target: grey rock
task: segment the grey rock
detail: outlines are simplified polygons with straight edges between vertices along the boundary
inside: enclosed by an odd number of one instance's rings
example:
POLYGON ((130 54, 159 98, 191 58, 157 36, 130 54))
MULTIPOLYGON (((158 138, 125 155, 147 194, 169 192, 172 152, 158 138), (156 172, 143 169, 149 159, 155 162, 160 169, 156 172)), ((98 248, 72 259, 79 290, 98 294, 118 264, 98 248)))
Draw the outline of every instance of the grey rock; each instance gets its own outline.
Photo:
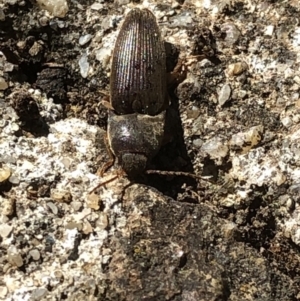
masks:
POLYGON ((87 34, 85 35, 80 37, 79 40, 79 44, 82 46, 88 43, 93 37, 91 34, 87 34))
POLYGON ((86 53, 83 53, 79 60, 80 73, 83 78, 86 78, 88 76, 89 68, 88 58, 86 53))
POLYGON ((223 85, 219 93, 218 98, 218 102, 220 106, 223 106, 230 97, 231 93, 231 89, 229 84, 224 84, 226 85, 223 85))

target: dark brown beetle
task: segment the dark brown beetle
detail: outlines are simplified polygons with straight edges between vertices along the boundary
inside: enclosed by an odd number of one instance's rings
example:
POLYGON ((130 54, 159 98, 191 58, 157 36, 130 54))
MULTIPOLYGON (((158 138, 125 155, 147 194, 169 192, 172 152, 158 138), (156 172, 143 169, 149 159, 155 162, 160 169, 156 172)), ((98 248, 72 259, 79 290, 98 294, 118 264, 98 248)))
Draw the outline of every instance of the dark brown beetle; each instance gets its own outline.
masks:
MULTIPOLYGON (((169 105, 166 84, 166 61, 165 48, 155 16, 148 9, 133 9, 127 15, 118 35, 113 53, 110 82, 110 103, 105 104, 109 108, 107 138, 110 149, 122 168, 129 177, 134 177, 144 171, 148 163, 156 154, 161 146, 164 135, 166 109, 169 105)), ((106 164, 106 168, 113 164, 106 164)))
MULTIPOLYGON (((167 81, 165 48, 155 16, 148 9, 133 9, 127 14, 116 41, 112 59, 110 83, 110 101, 101 102, 109 109, 108 115, 107 144, 112 160, 103 166, 100 172, 101 177, 113 163, 116 156, 122 169, 129 178, 134 178, 142 173, 153 174, 186 176, 199 179, 203 177, 180 171, 145 170, 149 161, 157 154, 163 142, 165 130, 166 114, 169 104, 169 99, 167 93, 167 81)), ((93 188, 91 193, 101 186, 116 179, 119 174, 93 188)), ((180 64, 175 72, 182 71, 180 64)), ((179 78, 185 79, 184 71, 179 78)))

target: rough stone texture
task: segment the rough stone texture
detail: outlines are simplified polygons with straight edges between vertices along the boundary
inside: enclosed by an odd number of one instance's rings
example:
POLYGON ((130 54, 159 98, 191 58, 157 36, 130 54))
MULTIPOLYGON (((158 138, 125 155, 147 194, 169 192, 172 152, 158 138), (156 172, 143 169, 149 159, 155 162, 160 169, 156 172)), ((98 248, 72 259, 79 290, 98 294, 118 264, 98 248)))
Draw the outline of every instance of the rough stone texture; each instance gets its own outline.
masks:
POLYGON ((122 177, 90 193, 98 184, 113 177, 116 166, 101 179, 96 174, 97 169, 109 159, 103 140, 106 124, 106 109, 99 104, 109 89, 110 57, 118 29, 125 15, 139 1, 38 1, 44 5, 38 6, 34 1, 4 0, 0 5, 0 300, 170 300, 174 301, 235 300, 287 301, 300 300, 300 206, 299 202, 300 184, 300 67, 300 29, 297 24, 300 12, 298 1, 160 1, 148 0, 141 4, 152 10, 158 19, 166 43, 168 72, 173 70, 179 57, 184 61, 185 78, 173 76, 178 79, 170 88, 171 104, 168 142, 148 168, 189 172, 208 177, 209 181, 180 177, 146 175, 135 184, 122 177), (56 3, 68 3, 60 13, 56 3))

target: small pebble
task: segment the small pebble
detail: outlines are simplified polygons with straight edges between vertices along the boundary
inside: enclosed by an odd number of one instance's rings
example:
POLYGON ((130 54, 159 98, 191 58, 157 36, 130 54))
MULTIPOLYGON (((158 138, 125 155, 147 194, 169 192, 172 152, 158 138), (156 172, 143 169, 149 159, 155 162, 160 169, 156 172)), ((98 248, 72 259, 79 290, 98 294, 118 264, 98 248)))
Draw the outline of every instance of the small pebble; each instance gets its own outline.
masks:
POLYGON ((91 7, 92 10, 99 10, 103 9, 103 4, 97 3, 96 2, 92 4, 91 7))
POLYGON ((5 15, 2 9, 0 9, 0 21, 5 21, 5 15))
POLYGON ((51 198, 56 201, 58 202, 62 202, 69 203, 72 201, 72 196, 70 192, 69 191, 53 189, 51 192, 51 198))
POLYGON ((230 239, 228 238, 233 238, 233 237, 237 230, 237 225, 235 223, 231 222, 225 222, 223 226, 221 230, 222 230, 222 233, 225 238, 230 239))
POLYGON ((201 139, 197 139, 193 140, 193 145, 198 148, 200 148, 203 144, 203 140, 201 139))
POLYGON ((63 279, 64 275, 63 275, 62 271, 58 270, 55 270, 53 273, 53 274, 58 281, 59 279, 59 281, 63 279))
POLYGON ((188 26, 188 24, 193 24, 193 19, 191 13, 188 11, 183 11, 175 16, 169 21, 173 22, 171 24, 172 27, 181 27, 188 26))
POLYGON ((194 121, 192 127, 192 134, 195 135, 200 135, 202 134, 203 126, 204 120, 203 122, 203 117, 201 115, 195 120, 194 121))
POLYGON ((9 178, 11 175, 11 169, 9 167, 3 166, 5 167, 0 168, 0 183, 2 183, 9 179, 9 178))
POLYGON ((48 202, 47 205, 50 209, 51 209, 52 213, 56 215, 58 213, 58 209, 52 202, 48 202))
POLYGON ((9 182, 12 184, 16 185, 20 183, 20 180, 18 176, 16 176, 12 175, 9 179, 9 182))
POLYGON ((69 230, 76 229, 81 230, 82 228, 82 223, 79 223, 77 222, 72 221, 68 223, 65 225, 65 228, 69 230))
POLYGON ((32 291, 34 292, 32 292, 30 300, 36 300, 36 301, 40 300, 48 294, 48 290, 45 288, 38 288, 34 290, 32 291))
POLYGON ((221 89, 218 95, 218 102, 220 106, 223 106, 230 97, 231 93, 231 89, 229 85, 230 84, 225 84, 221 89))
POLYGON ((101 23, 101 27, 103 31, 106 31, 114 27, 115 22, 114 21, 114 20, 112 16, 107 16, 103 18, 101 23))
POLYGON ((244 154, 248 152, 250 149, 259 144, 260 140, 261 141, 264 128, 263 126, 254 126, 249 129, 249 130, 244 132, 240 132, 232 136, 230 143, 231 150, 238 151, 244 154))
POLYGON ((14 68, 14 65, 12 63, 6 62, 4 66, 4 71, 7 72, 12 72, 14 68))
POLYGON ((11 163, 15 164, 16 162, 16 158, 13 156, 7 155, 9 154, 5 154, 2 156, 0 156, 0 160, 4 163, 11 163))
POLYGON ((9 236, 13 229, 13 227, 7 224, 0 224, 0 236, 3 238, 5 238, 9 236))
POLYGON ((71 205, 75 212, 80 210, 82 207, 82 203, 78 201, 73 201, 71 204, 71 205))
POLYGON ((244 62, 236 62, 238 63, 230 64, 227 69, 228 75, 232 76, 236 76, 242 74, 246 69, 247 71, 248 65, 244 62))
POLYGON ((83 224, 82 230, 85 235, 86 233, 86 235, 93 232, 93 229, 91 225, 88 221, 85 221, 83 224))
POLYGON ((8 291, 7 287, 3 285, 1 285, 0 288, 0 298, 5 299, 3 298, 7 295, 8 291))
POLYGON ((63 157, 61 161, 62 164, 67 168, 69 168, 72 162, 70 158, 66 157, 63 157))
POLYGON ((290 116, 285 116, 287 117, 283 117, 281 120, 281 124, 282 123, 284 127, 288 128, 292 126, 293 124, 293 122, 290 116))
POLYGON ((98 195, 93 193, 87 196, 87 202, 86 200, 87 206, 88 207, 95 210, 99 210, 100 206, 99 205, 100 200, 98 195))
POLYGON ((6 0, 6 4, 7 3, 11 5, 15 5, 17 2, 17 0, 6 0))
POLYGON ((224 158, 228 153, 229 148, 228 150, 227 142, 222 139, 219 137, 213 137, 213 138, 207 141, 202 145, 201 150, 203 152, 207 154, 213 159, 217 159, 224 158))
POLYGON ((187 112, 187 118, 190 119, 194 119, 198 118, 201 112, 200 111, 198 107, 194 106, 189 110, 187 112))
POLYGON ((272 25, 270 25, 266 27, 264 34, 268 36, 272 36, 274 31, 274 26, 272 25))
POLYGON ((7 121, 3 119, 0 119, 0 128, 4 128, 7 124, 7 121))
POLYGON ((11 245, 8 249, 7 254, 7 258, 10 264, 15 266, 19 267, 23 266, 24 263, 22 257, 15 246, 13 245, 11 245))
POLYGON ((34 250, 30 250, 29 253, 33 260, 37 260, 36 261, 40 259, 40 252, 36 249, 32 249, 34 250))
POLYGON ((37 56, 38 54, 42 52, 43 48, 42 44, 38 42, 34 42, 33 46, 29 49, 29 54, 32 56, 37 56))
POLYGON ((288 210, 293 211, 295 208, 295 201, 289 197, 286 203, 286 206, 288 210))
POLYGON ((220 204, 221 206, 229 208, 240 205, 240 199, 236 197, 236 196, 232 194, 228 194, 224 199, 223 197, 220 201, 220 204))
POLYGON ((21 50, 23 50, 26 46, 26 42, 24 41, 18 41, 17 43, 17 47, 21 50))
POLYGON ((226 33, 225 42, 226 42, 228 46, 230 46, 237 42, 239 38, 241 33, 240 32, 238 28, 232 23, 226 23, 222 25, 221 30, 222 31, 226 33))
POLYGON ((44 9, 50 12, 53 16, 61 18, 65 17, 68 11, 68 5, 66 0, 37 0, 38 5, 43 9, 44 9))
POLYGON ((117 0, 115 1, 119 6, 126 5, 131 1, 129 0, 117 0))
POLYGON ((212 62, 209 60, 205 58, 206 59, 204 59, 198 63, 199 65, 199 67, 203 68, 213 66, 212 62))
POLYGON ((296 83, 300 86, 300 77, 297 75, 293 78, 296 83))
POLYGON ((3 77, 0 77, 0 90, 6 90, 8 88, 8 84, 7 83, 3 77))
POLYGON ((89 65, 87 57, 87 54, 85 53, 80 57, 79 61, 80 73, 83 78, 87 78, 89 70, 89 65))
POLYGON ((12 124, 11 122, 11 130, 15 132, 19 131, 19 125, 18 124, 13 122, 12 124))
POLYGON ((100 229, 101 230, 103 230, 107 228, 108 224, 108 217, 106 213, 105 212, 101 212, 99 215, 99 217, 96 222, 96 227, 100 229))
POLYGON ((237 95, 239 99, 243 99, 247 96, 248 92, 244 90, 238 90, 238 91, 237 95))
POLYGON ((107 48, 102 48, 96 51, 96 59, 101 62, 103 67, 106 67, 108 65, 111 54, 111 50, 107 48))
POLYGON ((58 27, 58 28, 62 29, 66 27, 67 27, 67 26, 66 22, 59 20, 58 19, 56 23, 58 27))
POLYGON ((43 27, 48 25, 49 21, 49 19, 45 16, 44 16, 40 18, 39 21, 40 25, 43 26, 43 27))
POLYGON ((81 46, 86 44, 87 43, 91 40, 93 36, 90 34, 86 34, 88 35, 81 36, 79 39, 79 43, 81 46))
POLYGON ((1 214, 6 215, 4 216, 9 216, 13 214, 14 212, 15 200, 13 198, 9 198, 7 199, 0 196, 0 203, 1 205, 0 210, 1 214))

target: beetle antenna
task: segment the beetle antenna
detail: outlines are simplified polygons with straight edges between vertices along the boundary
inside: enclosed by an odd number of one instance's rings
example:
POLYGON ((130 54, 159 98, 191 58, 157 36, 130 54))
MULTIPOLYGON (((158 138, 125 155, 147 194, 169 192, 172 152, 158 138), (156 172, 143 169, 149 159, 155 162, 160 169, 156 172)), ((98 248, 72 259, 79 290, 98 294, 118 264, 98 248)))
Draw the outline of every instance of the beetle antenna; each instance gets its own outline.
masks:
POLYGON ((204 180, 210 182, 211 182, 210 179, 214 176, 207 176, 205 177, 193 174, 188 172, 174 171, 170 171, 152 170, 146 170, 145 173, 148 174, 157 174, 167 176, 180 176, 189 177, 191 178, 204 180))
POLYGON ((113 177, 101 183, 100 183, 94 188, 88 193, 91 194, 95 191, 102 186, 103 186, 113 181, 119 177, 119 174, 118 174, 113 177))

